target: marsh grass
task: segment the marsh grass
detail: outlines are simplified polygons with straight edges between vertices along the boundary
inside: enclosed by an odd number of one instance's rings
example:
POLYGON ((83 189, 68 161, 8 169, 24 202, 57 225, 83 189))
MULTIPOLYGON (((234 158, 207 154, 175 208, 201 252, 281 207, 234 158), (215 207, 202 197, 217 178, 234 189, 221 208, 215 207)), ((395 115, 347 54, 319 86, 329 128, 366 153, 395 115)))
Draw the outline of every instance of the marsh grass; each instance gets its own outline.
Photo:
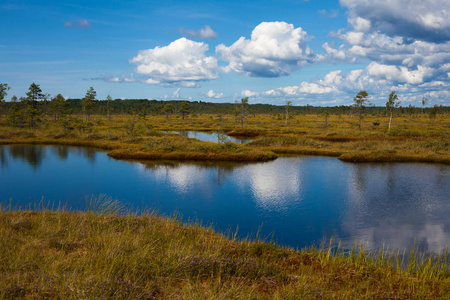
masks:
POLYGON ((291 118, 288 125, 271 115, 248 115, 244 129, 241 129, 238 120, 232 115, 202 115, 184 120, 177 118, 167 120, 162 116, 150 116, 145 120, 127 115, 115 115, 110 121, 103 116, 91 116, 91 125, 88 130, 75 125, 82 124, 82 116, 72 116, 68 122, 81 129, 65 130, 59 124, 45 120, 39 128, 32 129, 22 128, 13 128, 0 123, 0 144, 56 144, 94 147, 109 151, 110 156, 118 159, 177 160, 227 161, 265 161, 275 159, 277 154, 303 154, 335 156, 349 162, 387 162, 391 161, 432 162, 450 164, 450 119, 448 115, 442 115, 432 120, 424 116, 415 116, 410 119, 405 116, 397 116, 391 130, 387 130, 388 118, 368 115, 363 119, 362 130, 358 132, 356 117, 351 115, 332 115, 328 117, 328 125, 324 126, 322 117, 317 115, 296 115, 291 118), (234 136, 250 136, 254 138, 253 142, 243 145, 236 145, 232 143, 215 143, 197 140, 168 133, 178 131, 193 131, 222 132, 234 136))
POLYGON ((178 216, 163 218, 151 213, 129 213, 117 202, 104 196, 93 200, 90 210, 83 212, 69 212, 62 209, 54 211, 46 209, 35 211, 16 210, 0 212, 0 299, 81 299, 303 299, 361 299, 444 299, 450 294, 449 255, 447 249, 437 254, 424 255, 418 252, 416 248, 409 253, 384 249, 370 251, 355 243, 353 249, 343 249, 331 242, 320 247, 309 247, 298 251, 278 246, 272 242, 265 242, 257 235, 255 239, 236 240, 236 234, 223 235, 215 233, 211 227, 203 227, 199 221, 183 224, 178 216))

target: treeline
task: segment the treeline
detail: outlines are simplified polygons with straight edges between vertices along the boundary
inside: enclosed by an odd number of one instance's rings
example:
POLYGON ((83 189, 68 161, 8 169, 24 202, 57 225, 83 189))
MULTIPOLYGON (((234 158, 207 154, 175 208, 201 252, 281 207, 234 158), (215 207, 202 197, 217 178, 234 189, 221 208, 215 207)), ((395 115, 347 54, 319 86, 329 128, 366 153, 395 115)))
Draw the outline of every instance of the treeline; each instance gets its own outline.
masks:
POLYGON ((362 114, 385 116, 395 114, 410 115, 427 114, 433 119, 439 114, 450 114, 450 107, 435 105, 431 107, 424 107, 429 102, 425 97, 422 101, 422 107, 408 106, 401 106, 400 101, 389 99, 385 106, 364 106, 365 98, 360 102, 356 96, 355 104, 347 106, 321 107, 308 105, 304 106, 292 106, 290 101, 286 101, 285 105, 259 104, 248 104, 247 97, 235 103, 217 103, 198 101, 128 99, 124 100, 118 99, 113 100, 110 96, 103 100, 96 99, 96 92, 93 87, 88 89, 84 98, 80 99, 66 99, 60 94, 53 97, 43 92, 38 84, 32 83, 24 97, 11 96, 11 101, 6 102, 6 97, 10 88, 8 84, 0 83, 0 117, 6 116, 7 123, 15 127, 35 127, 41 122, 44 116, 50 116, 54 122, 59 122, 64 128, 68 115, 84 115, 83 123, 89 123, 89 115, 103 115, 109 117, 114 114, 122 114, 135 115, 145 119, 146 115, 165 115, 167 119, 171 118, 175 115, 179 115, 183 119, 188 116, 194 117, 201 114, 232 114, 244 116, 244 104, 245 106, 245 115, 271 114, 281 119, 286 119, 296 115, 314 114, 327 116, 331 115, 362 114))
MULTIPOLYGON (((164 115, 164 108, 167 104, 174 106, 174 112, 178 111, 183 103, 188 101, 191 113, 202 114, 235 114, 236 108, 236 103, 218 103, 199 101, 171 100, 124 99, 116 99, 111 101, 111 113, 116 114, 139 114, 141 109, 145 109, 148 115, 164 115)), ((325 110, 334 115, 343 114, 351 114, 355 108, 351 105, 347 105, 325 107, 306 105, 304 106, 290 106, 289 109, 293 114, 322 114, 325 110)), ((285 114, 285 105, 260 104, 248 104, 250 112, 250 114, 285 114)), ((400 106, 394 110, 400 114, 419 114, 423 113, 428 114, 435 107, 426 107, 424 108, 412 106, 400 106)), ((106 100, 94 100, 94 114, 107 115, 107 104, 106 100)), ((78 114, 82 113, 81 104, 82 99, 67 99, 74 114, 78 114)), ((380 106, 370 106, 365 108, 368 114, 384 114, 386 111, 386 107, 380 106)), ((446 106, 437 106, 438 108, 438 113, 450 113, 450 107, 446 106)))
MULTIPOLYGON (((236 103, 218 103, 199 101, 171 100, 158 100, 136 99, 115 99, 110 102, 111 113, 116 114, 139 114, 144 109, 148 115, 164 115, 168 106, 173 106, 173 114, 179 111, 183 103, 188 102, 190 112, 196 114, 234 114, 236 110, 236 103)), ((307 105, 305 106, 291 106, 289 109, 295 114, 314 114, 322 112, 324 110, 328 110, 332 113, 338 114, 343 114, 347 113, 351 110, 352 106, 319 107, 307 105)), ((249 108, 250 114, 284 114, 285 110, 285 105, 259 104, 248 104, 249 108)), ((107 115, 108 104, 106 100, 94 100, 94 114, 107 115)), ((74 114, 78 114, 82 113, 82 99, 67 99, 74 114)))

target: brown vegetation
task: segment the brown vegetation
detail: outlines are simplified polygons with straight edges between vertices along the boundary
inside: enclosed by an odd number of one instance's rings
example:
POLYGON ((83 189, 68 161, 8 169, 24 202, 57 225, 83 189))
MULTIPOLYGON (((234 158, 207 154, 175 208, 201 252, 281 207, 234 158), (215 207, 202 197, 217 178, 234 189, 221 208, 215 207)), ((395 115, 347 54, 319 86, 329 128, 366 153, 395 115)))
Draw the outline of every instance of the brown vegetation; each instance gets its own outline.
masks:
POLYGON ((0 212, 0 299, 7 299, 347 299, 443 299, 448 297, 450 290, 447 252, 430 258, 411 252, 408 259, 399 254, 384 250, 376 251, 366 251, 362 248, 353 250, 349 253, 330 248, 309 248, 298 251, 282 248, 273 244, 260 241, 238 241, 233 238, 227 238, 197 224, 183 225, 175 219, 161 218, 151 214, 137 215, 117 215, 119 206, 101 205, 100 209, 108 213, 90 211, 85 213, 53 212, 46 211, 36 212, 0 212))
POLYGON ((126 115, 114 115, 109 120, 106 116, 92 115, 91 122, 82 122, 82 116, 72 116, 61 125, 44 119, 40 126, 33 128, 13 128, 4 123, 0 125, 0 144, 16 143, 49 144, 58 144, 82 146, 90 146, 111 151, 110 155, 116 158, 151 159, 231 161, 264 161, 277 158, 275 154, 322 155, 336 156, 345 161, 358 162, 384 162, 388 161, 433 162, 448 164, 450 160, 450 117, 445 114, 433 119, 421 115, 410 118, 406 116, 397 116, 389 131, 387 129, 389 119, 381 116, 367 116, 362 119, 361 131, 358 130, 358 116, 328 115, 326 126, 319 115, 291 115, 288 126, 284 120, 268 114, 247 115, 244 129, 240 129, 240 119, 232 115, 203 115, 182 119, 178 117, 167 119, 163 116, 148 116, 144 119, 126 115), (216 143, 195 140, 169 133, 178 131, 197 131, 220 132, 232 136, 252 138, 252 142, 245 145, 238 145, 226 142, 216 143))

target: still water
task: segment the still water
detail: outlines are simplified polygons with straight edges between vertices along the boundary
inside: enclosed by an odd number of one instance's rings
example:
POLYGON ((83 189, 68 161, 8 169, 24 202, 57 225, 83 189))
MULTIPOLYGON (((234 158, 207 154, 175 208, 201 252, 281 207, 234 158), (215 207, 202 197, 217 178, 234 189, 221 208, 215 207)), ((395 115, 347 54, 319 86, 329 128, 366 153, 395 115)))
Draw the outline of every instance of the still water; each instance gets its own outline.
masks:
POLYGON ((219 135, 215 132, 210 132, 190 131, 183 131, 179 132, 175 132, 178 134, 189 138, 193 138, 204 141, 215 142, 217 143, 221 137, 225 138, 228 141, 238 144, 245 144, 250 142, 254 140, 253 139, 245 138, 237 138, 228 136, 224 134, 219 135))
POLYGON ((450 244, 450 167, 445 165, 421 164, 351 164, 342 162, 335 158, 307 156, 301 157, 283 157, 271 162, 252 164, 214 164, 117 161, 94 149, 57 146, 0 146, 0 202, 3 207, 10 205, 25 207, 42 201, 65 205, 68 209, 79 210, 86 209, 86 197, 104 194, 118 200, 127 207, 138 209, 151 209, 163 215, 181 214, 184 221, 197 219, 221 232, 237 232, 240 237, 254 237, 260 230, 260 235, 280 244, 297 248, 320 243, 325 239, 341 240, 343 246, 350 248, 356 239, 371 248, 385 247, 403 249, 412 247, 416 242, 423 251, 438 250, 450 244))

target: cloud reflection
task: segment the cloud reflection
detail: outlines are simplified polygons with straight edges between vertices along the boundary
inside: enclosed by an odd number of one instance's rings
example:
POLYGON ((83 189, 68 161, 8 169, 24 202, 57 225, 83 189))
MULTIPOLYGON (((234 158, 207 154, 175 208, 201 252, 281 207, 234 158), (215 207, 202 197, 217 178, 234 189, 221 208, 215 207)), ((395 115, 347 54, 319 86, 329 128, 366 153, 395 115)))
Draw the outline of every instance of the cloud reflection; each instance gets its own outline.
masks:
MULTIPOLYGON (((351 165, 348 183, 349 204, 345 217, 342 222, 342 227, 348 232, 347 236, 357 237, 360 241, 371 247, 377 247, 384 244, 395 249, 411 248, 416 242, 422 251, 436 251, 450 244, 450 220, 444 216, 450 214, 450 207, 446 195, 446 185, 442 181, 448 181, 450 173, 448 168, 438 168, 434 165, 402 164, 368 164, 364 165, 351 165)), ((353 244, 354 240, 348 242, 353 244)))
POLYGON ((221 186, 227 179, 228 175, 232 174, 236 168, 244 166, 243 164, 231 163, 202 163, 186 162, 182 163, 172 162, 148 162, 144 163, 136 163, 135 165, 141 175, 150 179, 150 181, 156 180, 162 184, 165 182, 169 183, 173 190, 179 194, 185 194, 189 192, 193 192, 200 193, 208 197, 212 197, 216 187, 214 186, 221 186))
POLYGON ((288 209, 292 202, 301 201, 302 172, 300 166, 302 161, 298 159, 297 163, 292 163, 292 160, 279 158, 276 163, 272 162, 253 165, 242 170, 237 183, 242 188, 250 187, 252 192, 253 198, 256 204, 260 207, 266 210, 283 210, 288 209))
MULTIPOLYGON (((377 222, 379 224, 375 227, 355 229, 353 233, 358 239, 358 241, 371 248, 383 245, 389 249, 398 249, 401 251, 404 249, 411 249, 416 245, 420 251, 427 252, 437 252, 443 249, 450 244, 450 236, 446 230, 444 224, 437 224, 427 223, 417 224, 405 223, 398 219, 388 219, 377 222)), ((347 248, 351 248, 354 241, 349 239, 344 242, 343 246, 347 248)))

